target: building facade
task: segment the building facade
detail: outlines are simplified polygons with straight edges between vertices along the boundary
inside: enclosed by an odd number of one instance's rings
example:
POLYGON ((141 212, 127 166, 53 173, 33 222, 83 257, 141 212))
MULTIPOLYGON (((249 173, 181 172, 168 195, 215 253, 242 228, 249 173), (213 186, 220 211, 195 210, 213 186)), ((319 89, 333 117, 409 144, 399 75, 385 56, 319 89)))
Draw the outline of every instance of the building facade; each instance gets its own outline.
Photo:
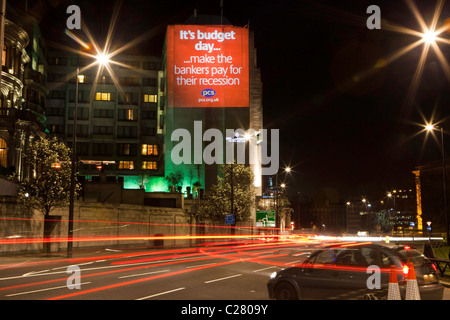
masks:
POLYGON ((164 163, 164 100, 160 99, 161 85, 160 58, 151 56, 123 55, 114 57, 114 62, 109 64, 110 72, 105 68, 97 77, 98 65, 92 65, 93 61, 82 56, 65 51, 50 50, 48 58, 48 92, 46 114, 48 132, 72 146, 75 104, 77 103, 77 146, 76 151, 79 161, 79 173, 82 181, 97 181, 101 178, 111 181, 122 180, 126 189, 144 188, 148 191, 163 191, 164 163), (78 100, 76 96, 77 86, 78 81, 78 100), (79 67, 78 79, 76 71, 79 67))
MULTIPOLYGON (((171 88, 167 77, 173 77, 175 70, 168 69, 168 56, 178 49, 172 47, 168 48, 167 34, 163 54, 162 68, 165 83, 163 95, 167 106, 166 115, 166 133, 165 137, 166 155, 165 159, 166 175, 175 172, 181 172, 183 176, 183 189, 192 188, 194 183, 200 184, 207 194, 211 186, 216 183, 217 177, 220 173, 218 163, 227 164, 225 157, 226 147, 222 148, 222 152, 218 157, 216 149, 215 155, 219 162, 207 163, 201 158, 210 142, 203 140, 203 133, 210 129, 217 129, 223 134, 221 141, 210 140, 223 146, 227 144, 226 130, 235 130, 242 129, 244 133, 251 129, 258 135, 263 128, 262 84, 260 70, 257 63, 257 54, 254 42, 254 33, 248 30, 248 51, 246 58, 249 62, 248 67, 248 90, 247 105, 239 107, 224 106, 188 107, 184 106, 174 92, 174 84, 171 88), (192 148, 189 161, 175 164, 171 156, 174 149, 180 142, 173 139, 172 134, 180 129, 187 131, 192 138, 192 148), (202 154, 197 159, 195 153, 198 153, 197 146, 201 149, 202 154), (193 143, 199 143, 195 147, 193 143)), ((256 195, 262 196, 261 152, 259 144, 255 149, 250 149, 248 141, 238 138, 233 141, 235 150, 244 147, 246 158, 245 163, 251 167, 255 178, 254 184, 256 195), (252 164, 249 160, 250 156, 257 160, 252 164)), ((221 22, 220 17, 199 15, 190 17, 185 24, 191 28, 201 30, 205 27, 218 30, 222 30, 233 27, 225 17, 221 22)), ((202 56, 214 57, 214 54, 199 51, 202 56)), ((202 67, 208 68, 208 63, 203 63, 202 67)), ((259 140, 258 136, 254 136, 250 139, 259 140)), ((199 89, 197 97, 201 98, 199 89)), ((237 158, 235 153, 235 163, 237 158)))
POLYGON ((413 174, 415 175, 416 189, 419 196, 417 199, 417 206, 418 210, 421 214, 423 230, 427 230, 427 222, 431 222, 431 226, 432 232, 447 232, 446 224, 449 220, 448 208, 449 206, 449 184, 448 174, 450 171, 450 161, 445 158, 445 189, 447 194, 444 193, 444 173, 442 161, 431 162, 417 167, 413 174), (447 212, 445 212, 445 202, 447 202, 447 212))
MULTIPOLYGON (((0 108, 0 166, 1 174, 5 176, 14 174, 21 180, 27 173, 26 167, 24 163, 23 155, 31 141, 39 136, 43 136, 45 119, 44 114, 46 90, 45 75, 45 68, 37 62, 44 61, 42 54, 33 55, 36 53, 42 53, 35 34, 31 32, 31 38, 25 29, 6 18, 4 32, 4 44, 2 54, 2 62, 0 108)), ((33 24, 25 24, 27 28, 33 24)))

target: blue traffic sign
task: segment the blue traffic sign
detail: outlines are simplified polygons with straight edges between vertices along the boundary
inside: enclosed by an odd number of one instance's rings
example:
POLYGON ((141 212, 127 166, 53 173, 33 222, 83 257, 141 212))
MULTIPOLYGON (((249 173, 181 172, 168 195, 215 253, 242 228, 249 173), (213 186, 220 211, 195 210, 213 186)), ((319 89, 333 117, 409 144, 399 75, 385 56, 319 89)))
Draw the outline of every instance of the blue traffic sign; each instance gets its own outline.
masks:
POLYGON ((234 214, 226 214, 225 217, 225 223, 228 224, 235 224, 235 219, 234 214))

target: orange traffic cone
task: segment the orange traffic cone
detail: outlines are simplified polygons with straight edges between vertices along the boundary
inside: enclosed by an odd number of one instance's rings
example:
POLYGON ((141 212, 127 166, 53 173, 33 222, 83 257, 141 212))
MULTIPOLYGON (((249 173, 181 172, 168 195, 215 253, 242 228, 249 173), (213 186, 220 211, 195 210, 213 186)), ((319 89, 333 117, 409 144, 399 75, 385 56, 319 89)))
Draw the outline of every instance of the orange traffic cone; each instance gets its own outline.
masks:
POLYGON ((417 281, 413 265, 411 262, 407 264, 409 269, 407 281, 406 292, 406 300, 421 300, 417 281))
POLYGON ((391 266, 390 279, 389 278, 388 296, 387 300, 401 300, 401 296, 398 282, 396 269, 395 266, 391 266))

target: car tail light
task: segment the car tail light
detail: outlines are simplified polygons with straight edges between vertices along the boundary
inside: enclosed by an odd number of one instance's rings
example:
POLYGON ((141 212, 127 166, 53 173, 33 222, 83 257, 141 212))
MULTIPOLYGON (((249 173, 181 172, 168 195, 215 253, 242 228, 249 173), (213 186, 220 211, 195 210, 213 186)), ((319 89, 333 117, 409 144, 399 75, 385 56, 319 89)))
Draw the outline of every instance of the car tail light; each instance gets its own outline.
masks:
POLYGON ((433 268, 436 273, 438 272, 437 268, 434 263, 431 263, 432 268, 433 268))
POLYGON ((409 268, 406 264, 404 265, 403 266, 402 270, 404 277, 407 277, 409 272, 409 268))
POLYGON ((409 246, 404 246, 404 250, 409 250, 412 248, 409 246))

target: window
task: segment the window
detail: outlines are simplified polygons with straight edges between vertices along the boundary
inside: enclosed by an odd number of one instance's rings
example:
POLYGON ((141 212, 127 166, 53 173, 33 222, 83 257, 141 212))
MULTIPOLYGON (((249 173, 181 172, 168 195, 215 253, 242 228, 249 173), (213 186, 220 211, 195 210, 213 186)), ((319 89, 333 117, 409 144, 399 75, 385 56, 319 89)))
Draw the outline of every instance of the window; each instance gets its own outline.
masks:
POLYGON ((139 68, 139 61, 121 61, 121 65, 120 63, 119 68, 124 69, 137 68, 135 69, 139 68))
POLYGON ((136 138, 137 136, 137 127, 125 126, 118 126, 117 129, 117 137, 124 138, 136 138))
POLYGON ((67 64, 67 58, 63 57, 50 57, 48 60, 48 64, 51 65, 55 65, 66 66, 67 64))
MULTIPOLYGON (((77 120, 88 120, 89 118, 89 108, 83 108, 77 107, 77 120)), ((73 120, 74 116, 74 107, 69 107, 68 110, 68 118, 69 120, 73 120)))
POLYGON ((119 77, 119 84, 122 86, 138 86, 139 84, 139 78, 137 77, 119 77))
MULTIPOLYGON (((45 111, 46 116, 64 116, 64 109, 62 108, 46 108, 46 113, 45 111)), ((73 115, 72 116, 73 118, 73 115)))
POLYGON ((138 93, 127 92, 119 93, 119 104, 128 104, 137 105, 138 103, 138 93))
POLYGON ((125 121, 136 121, 137 119, 137 110, 129 109, 119 109, 118 112, 118 120, 125 121))
POLYGON ((155 136, 156 134, 156 128, 152 127, 145 127, 141 126, 140 131, 142 136, 155 136))
POLYGON ((114 83, 111 77, 109 76, 102 75, 98 80, 98 84, 112 84, 114 83))
POLYGON ((134 144, 122 143, 117 145, 117 154, 120 156, 136 156, 137 150, 137 144, 134 144))
POLYGON ((142 85, 145 86, 151 86, 156 87, 157 85, 157 79, 155 78, 142 78, 142 85))
POLYGON ((120 161, 119 164, 119 169, 128 169, 133 170, 134 168, 134 161, 120 161))
POLYGON ((3 48, 2 62, 2 66, 6 66, 6 62, 7 58, 6 60, 7 52, 7 47, 5 44, 3 48))
POLYGON ((142 144, 142 155, 153 155, 157 156, 158 154, 158 147, 155 143, 155 145, 147 144, 142 144))
POLYGON ((97 118, 113 118, 114 116, 114 110, 110 109, 94 109, 94 117, 97 118))
POLYGON ((112 156, 113 150, 113 144, 99 143, 93 143, 92 146, 92 152, 94 156, 112 156))
POLYGON ((112 135, 113 133, 113 127, 111 126, 94 126, 93 129, 93 134, 102 135, 112 135))
POLYGON ((7 167, 7 144, 5 140, 1 138, 0 139, 0 166, 7 167))
POLYGON ((53 124, 48 127, 49 131, 54 134, 63 133, 63 126, 61 125, 57 125, 53 124))
POLYGON ((86 83, 87 78, 86 77, 85 75, 78 75, 78 83, 86 83))
POLYGON ((159 66, 159 63, 148 61, 144 61, 143 64, 143 69, 146 70, 157 70, 159 66))
POLYGON ((63 74, 59 74, 49 73, 47 75, 47 81, 50 82, 65 82, 66 78, 67 77, 63 74))
MULTIPOLYGON (((78 90, 78 102, 85 103, 89 102, 90 96, 90 91, 88 90, 78 90)), ((75 102, 76 92, 75 90, 70 90, 69 93, 69 102, 75 102)))
POLYGON ((65 99, 65 91, 50 91, 47 97, 50 99, 65 99))
MULTIPOLYGON (((89 133, 89 125, 83 125, 77 124, 77 137, 87 137, 89 133)), ((73 135, 73 124, 69 124, 68 127, 67 133, 71 136, 73 135)))
POLYGON ((153 170, 157 170, 157 162, 155 161, 143 161, 142 164, 142 169, 153 170))
POLYGON ((155 94, 144 94, 144 102, 155 103, 157 102, 157 95, 155 94))
POLYGON ((141 114, 142 119, 153 120, 155 120, 157 115, 156 111, 142 111, 141 114))
POLYGON ((95 100, 96 99, 98 101, 114 101, 114 95, 113 93, 105 92, 96 92, 95 100))

